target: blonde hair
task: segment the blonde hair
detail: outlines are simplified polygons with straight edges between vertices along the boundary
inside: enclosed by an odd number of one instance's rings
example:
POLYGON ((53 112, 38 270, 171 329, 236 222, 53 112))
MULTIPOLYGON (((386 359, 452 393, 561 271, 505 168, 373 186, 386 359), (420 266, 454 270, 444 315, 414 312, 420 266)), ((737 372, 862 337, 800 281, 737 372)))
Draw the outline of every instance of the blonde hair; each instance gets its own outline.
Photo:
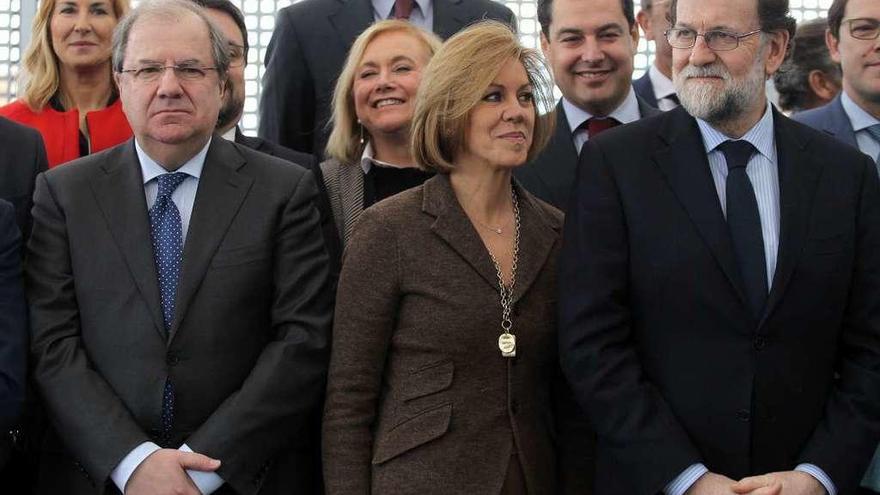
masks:
POLYGON ((482 21, 462 30, 447 41, 431 61, 423 76, 423 84, 418 94, 411 132, 413 157, 420 168, 446 174, 453 169, 455 155, 465 149, 469 112, 481 101, 485 91, 495 79, 503 66, 512 58, 523 64, 533 91, 535 118, 532 142, 526 160, 531 161, 543 148, 553 132, 555 117, 553 111, 552 82, 549 76, 550 71, 540 54, 535 50, 523 47, 509 26, 496 21, 482 21), (548 110, 543 115, 541 109, 548 110))
MULTIPOLYGON (((31 41, 24 54, 23 61, 22 85, 23 89, 21 98, 28 107, 35 111, 40 111, 46 106, 51 98, 57 93, 60 86, 60 76, 59 63, 53 49, 50 28, 51 19, 57 0, 42 0, 33 19, 31 41)), ((129 0, 110 0, 115 15, 117 20, 123 17, 130 9, 129 0)), ((108 69, 108 77, 112 79, 112 71, 108 69)))
POLYGON ((375 38, 384 33, 401 31, 421 41, 432 57, 440 48, 443 42, 434 34, 401 20, 384 20, 375 23, 358 36, 354 42, 336 84, 332 101, 332 115, 328 125, 331 130, 325 150, 328 157, 334 158, 345 164, 358 163, 366 143, 362 143, 361 134, 363 130, 357 120, 352 90, 357 68, 368 46, 375 38))

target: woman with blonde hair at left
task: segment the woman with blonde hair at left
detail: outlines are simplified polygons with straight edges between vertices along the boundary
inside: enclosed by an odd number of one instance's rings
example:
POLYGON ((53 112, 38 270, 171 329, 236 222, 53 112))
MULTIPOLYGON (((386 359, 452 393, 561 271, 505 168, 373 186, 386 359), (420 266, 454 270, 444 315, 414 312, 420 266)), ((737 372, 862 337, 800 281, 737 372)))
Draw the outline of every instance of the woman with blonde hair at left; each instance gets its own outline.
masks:
POLYGON ((112 33, 118 21, 129 9, 129 0, 42 0, 39 5, 33 24, 31 42, 25 53, 23 62, 25 79, 21 98, 0 108, 0 115, 36 129, 41 133, 51 167, 123 142, 131 137, 131 130, 123 112, 112 76, 111 63, 111 49, 112 33))
POLYGON ((553 114, 538 112, 552 107, 552 85, 542 75, 548 73, 538 52, 521 47, 515 34, 502 24, 484 21, 452 36, 428 64, 419 93, 412 128, 412 149, 416 164, 437 174, 423 184, 385 200, 364 211, 348 243, 339 283, 323 429, 324 482, 329 495, 368 494, 464 494, 497 495, 589 493, 591 435, 563 380, 558 361, 556 330, 556 261, 561 243, 562 213, 528 193, 512 179, 512 171, 538 154, 552 133, 553 114))

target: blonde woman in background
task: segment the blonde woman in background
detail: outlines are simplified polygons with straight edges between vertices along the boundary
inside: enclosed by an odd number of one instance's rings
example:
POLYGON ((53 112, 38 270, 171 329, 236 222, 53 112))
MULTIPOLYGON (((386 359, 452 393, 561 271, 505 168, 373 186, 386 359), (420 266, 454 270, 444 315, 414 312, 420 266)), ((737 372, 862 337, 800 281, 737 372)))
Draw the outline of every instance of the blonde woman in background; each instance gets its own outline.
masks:
POLYGON ((556 260, 561 244, 562 213, 523 190, 512 178, 512 170, 536 156, 552 133, 553 113, 540 115, 538 108, 552 107, 552 84, 543 77, 547 70, 538 52, 524 48, 506 25, 486 21, 468 28, 449 39, 432 59, 423 76, 412 127, 412 152, 416 164, 437 174, 420 186, 385 200, 364 211, 348 243, 338 291, 323 432, 324 479, 328 494, 538 494, 589 493, 591 436, 561 377, 557 356, 556 321, 556 260))
POLYGON ((51 167, 123 142, 131 137, 131 131, 119 101, 111 70, 111 43, 113 31, 118 21, 129 9, 129 0, 45 0, 40 2, 33 24, 31 42, 26 51, 23 62, 25 80, 21 98, 0 108, 0 115, 36 129, 42 134, 51 167))
POLYGON ((334 263, 338 263, 340 254, 350 235, 352 227, 364 209, 383 199, 420 184, 433 174, 419 168, 412 156, 410 145, 410 126, 423 70, 442 43, 438 37, 405 21, 385 20, 374 24, 357 37, 339 77, 333 99, 332 129, 326 149, 327 160, 319 165, 323 191, 332 208, 336 228, 325 233, 334 263))

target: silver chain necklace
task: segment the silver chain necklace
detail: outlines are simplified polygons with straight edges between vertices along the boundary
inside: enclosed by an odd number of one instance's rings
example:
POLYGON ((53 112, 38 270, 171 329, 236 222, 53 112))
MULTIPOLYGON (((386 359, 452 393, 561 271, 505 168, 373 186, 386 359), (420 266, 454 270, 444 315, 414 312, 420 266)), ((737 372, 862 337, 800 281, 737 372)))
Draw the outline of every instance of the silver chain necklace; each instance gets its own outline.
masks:
POLYGON ((512 328, 512 321, 510 317, 512 306, 512 299, 516 278, 520 236, 520 213, 516 191, 511 187, 512 202, 514 217, 514 242, 511 272, 511 281, 509 286, 504 283, 501 267, 491 250, 487 248, 496 270, 499 284, 500 299, 502 311, 502 317, 501 326, 502 332, 498 339, 498 345, 503 357, 511 358, 516 356, 516 336, 510 332, 512 328))

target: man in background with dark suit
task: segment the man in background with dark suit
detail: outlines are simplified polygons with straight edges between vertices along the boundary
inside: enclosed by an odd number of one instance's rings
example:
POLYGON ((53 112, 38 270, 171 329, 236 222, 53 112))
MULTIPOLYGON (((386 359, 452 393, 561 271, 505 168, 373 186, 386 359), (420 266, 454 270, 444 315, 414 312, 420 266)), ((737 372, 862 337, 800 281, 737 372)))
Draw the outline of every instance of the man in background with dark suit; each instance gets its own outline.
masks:
POLYGON ((0 116, 0 198, 11 202, 15 209, 15 218, 22 235, 23 241, 27 239, 30 229, 30 220, 32 200, 36 178, 39 173, 47 170, 48 164, 43 142, 39 132, 4 118, 0 116))
POLYGON ((312 176, 303 168, 212 135, 222 103, 229 60, 227 42, 201 8, 188 1, 158 0, 141 4, 118 24, 113 43, 113 66, 122 104, 135 136, 134 140, 41 174, 36 184, 33 231, 26 264, 35 378, 53 426, 44 444, 38 493, 217 494, 270 494, 303 492, 300 446, 323 393, 332 307, 327 258, 313 201, 317 192, 312 176))
MULTIPOLYGON (((25 397, 25 383, 27 348, 27 329, 26 310, 21 269, 21 255, 20 251, 21 237, 16 222, 16 212, 10 203, 0 199, 0 433, 4 438, 0 439, 0 470, 11 455, 11 443, 4 437, 16 424, 22 409, 25 397)), ((6 489, 12 488, 7 484, 6 489)))
POLYGON ((578 153, 585 142, 599 133, 617 125, 630 123, 659 112, 637 96, 632 87, 633 58, 638 48, 639 28, 635 18, 633 0, 538 0, 538 18, 541 25, 541 47, 552 69, 555 81, 563 96, 556 106, 557 127, 545 150, 532 162, 516 169, 514 173, 523 186, 541 199, 563 210, 567 209, 569 194, 574 182, 578 153))
POLYGON ((671 0, 642 0, 641 9, 636 17, 645 35, 646 39, 654 42, 655 51, 653 64, 649 68, 641 77, 633 82, 633 86, 638 96, 654 107, 664 111, 671 110, 679 105, 672 79, 672 49, 665 36, 665 31, 670 27, 668 15, 671 0))
MULTIPOLYGON (((794 115, 795 119, 832 136, 838 140, 863 152, 880 167, 880 3, 875 0, 835 0, 828 11, 828 28, 826 40, 832 59, 841 65, 843 90, 834 100, 824 106, 794 115)), ((878 449, 862 483, 865 493, 880 493, 880 447, 878 449)))
POLYGON ((445 39, 469 24, 486 18, 493 19, 515 26, 515 16, 503 3, 487 0, 305 0, 282 9, 278 14, 274 32, 266 53, 260 110, 259 135, 268 141, 317 156, 322 156, 329 132, 328 123, 335 84, 351 46, 357 36, 375 21, 391 18, 403 18, 445 39))
POLYGON ((672 0, 673 28, 668 32, 673 51, 673 78, 683 107, 613 130, 587 143, 582 154, 573 201, 566 218, 560 265, 560 358, 564 372, 598 432, 596 495, 627 494, 853 495, 880 438, 880 186, 873 162, 862 154, 775 111, 765 95, 765 82, 782 64, 795 26, 786 0, 672 0))

